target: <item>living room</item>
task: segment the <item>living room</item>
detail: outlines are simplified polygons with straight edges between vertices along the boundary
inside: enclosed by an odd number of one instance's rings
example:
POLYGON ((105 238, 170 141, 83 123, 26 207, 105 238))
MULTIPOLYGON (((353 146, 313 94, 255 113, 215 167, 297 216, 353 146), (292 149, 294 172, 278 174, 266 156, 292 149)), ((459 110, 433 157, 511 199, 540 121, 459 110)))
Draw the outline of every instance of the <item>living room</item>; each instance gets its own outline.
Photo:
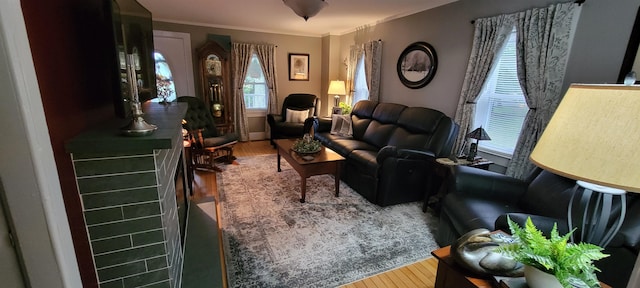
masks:
MULTIPOLYGON (((81 275, 70 276, 74 272, 66 272, 71 263, 89 263, 90 254, 70 159, 64 148, 65 141, 79 133, 113 116, 110 89, 104 73, 95 69, 105 64, 99 55, 110 52, 103 47, 105 35, 98 33, 105 15, 102 1, 70 1, 51 3, 34 3, 30 1, 2 4, 3 43, 13 44, 32 53, 33 69, 37 76, 39 93, 24 95, 24 90, 12 88, 15 101, 3 107, 3 122, 17 130, 6 136, 16 142, 3 144, 2 177, 15 226, 25 247, 23 253, 33 259, 48 257, 42 264, 26 263, 31 285, 63 283, 61 278, 92 282, 93 268, 86 264, 79 268, 81 275), (45 212, 41 204, 34 205, 34 199, 39 193, 52 196, 54 212, 45 212), (69 222, 71 232, 47 232, 51 221, 69 222), (34 141, 50 147, 43 152, 33 152, 23 146, 34 141), (29 35, 27 44, 14 40, 19 33, 29 35), (44 263, 58 263, 53 273, 44 263), (48 249, 41 243, 59 243, 61 238, 67 244, 50 244, 48 249), (24 103, 34 103, 35 108, 25 110, 24 103), (12 14, 24 14, 24 20, 16 19, 12 14), (33 120, 39 125, 32 131, 33 120), (38 256, 42 248, 48 250, 38 256)), ((462 0, 373 26, 366 37, 384 42, 381 82, 381 101, 434 108, 454 117, 471 49, 474 19, 546 6, 560 1, 462 0), (407 45, 417 41, 426 41, 433 45, 438 54, 439 66, 435 77, 429 85, 420 89, 407 89, 398 79, 395 69, 399 54, 407 45)), ((562 90, 567 89, 571 83, 616 83, 638 7, 636 0, 613 1, 587 1, 583 4, 571 49, 562 90)), ((278 44, 278 65, 280 73, 286 73, 288 52, 310 53, 310 78, 308 82, 287 81, 286 75, 279 78, 280 95, 303 92, 319 95, 325 104, 333 101, 326 93, 330 79, 344 78, 343 58, 356 35, 352 33, 318 37, 300 36, 216 28, 156 21, 153 29, 190 33, 192 48, 201 45, 208 34, 230 35, 233 41, 278 44)), ((17 55, 8 53, 7 59, 15 59, 17 55)), ((325 116, 330 106, 323 109, 325 116)))

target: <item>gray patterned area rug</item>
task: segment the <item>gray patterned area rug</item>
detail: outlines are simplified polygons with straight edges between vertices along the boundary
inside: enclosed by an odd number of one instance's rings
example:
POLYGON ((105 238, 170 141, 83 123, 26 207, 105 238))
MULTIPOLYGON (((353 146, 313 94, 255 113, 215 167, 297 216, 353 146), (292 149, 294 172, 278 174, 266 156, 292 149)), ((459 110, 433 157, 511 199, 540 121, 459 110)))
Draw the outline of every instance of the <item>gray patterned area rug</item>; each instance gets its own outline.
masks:
POLYGON ((329 175, 313 176, 307 179, 306 203, 300 203, 300 176, 282 159, 282 172, 277 172, 276 154, 252 157, 241 157, 236 160, 239 165, 228 165, 217 175, 221 204, 221 218, 226 266, 229 287, 335 287, 427 258, 431 251, 438 248, 434 238, 437 219, 429 214, 421 212, 421 203, 402 204, 383 208, 370 203, 342 182, 339 197, 334 197, 334 178, 329 175))

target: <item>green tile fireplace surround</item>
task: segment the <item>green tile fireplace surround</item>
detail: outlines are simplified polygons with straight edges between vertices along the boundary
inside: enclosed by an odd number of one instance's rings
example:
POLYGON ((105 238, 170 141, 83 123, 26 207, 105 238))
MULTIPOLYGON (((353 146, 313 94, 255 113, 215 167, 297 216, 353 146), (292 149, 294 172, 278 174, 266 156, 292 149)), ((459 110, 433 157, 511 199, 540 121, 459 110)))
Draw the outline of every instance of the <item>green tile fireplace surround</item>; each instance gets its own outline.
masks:
POLYGON ((166 106, 158 103, 146 103, 143 107, 146 122, 159 126, 152 135, 137 137, 122 136, 119 129, 129 121, 122 119, 117 119, 89 130, 68 141, 65 146, 72 159, 88 235, 100 287, 137 287, 141 286, 166 287, 180 287, 183 265, 183 253, 178 213, 180 209, 186 209, 183 204, 176 202, 176 189, 175 180, 177 168, 184 170, 182 131, 181 121, 187 110, 185 103, 172 103, 166 106))

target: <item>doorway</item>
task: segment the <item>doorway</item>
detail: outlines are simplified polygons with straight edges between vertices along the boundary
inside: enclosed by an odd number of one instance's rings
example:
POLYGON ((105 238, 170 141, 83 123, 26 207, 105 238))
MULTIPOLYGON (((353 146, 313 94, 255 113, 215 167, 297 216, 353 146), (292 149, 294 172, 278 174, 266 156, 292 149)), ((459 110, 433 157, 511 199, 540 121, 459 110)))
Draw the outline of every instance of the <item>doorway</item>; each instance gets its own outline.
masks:
POLYGON ((176 96, 196 96, 195 93, 191 47, 190 34, 186 33, 154 30, 154 47, 155 51, 161 53, 164 57, 171 70, 176 91, 176 96))

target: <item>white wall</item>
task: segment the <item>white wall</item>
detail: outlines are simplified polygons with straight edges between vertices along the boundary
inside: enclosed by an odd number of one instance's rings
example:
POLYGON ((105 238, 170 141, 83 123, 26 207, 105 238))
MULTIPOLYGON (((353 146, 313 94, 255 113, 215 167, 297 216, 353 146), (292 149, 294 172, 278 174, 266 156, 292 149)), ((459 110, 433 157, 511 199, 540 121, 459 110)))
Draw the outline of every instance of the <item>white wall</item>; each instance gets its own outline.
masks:
POLYGON ((2 177, 9 216, 12 221, 20 255, 25 268, 26 277, 31 287, 81 287, 81 283, 55 164, 34 68, 21 9, 19 1, 1 1, 0 7, 0 86, 3 90, 2 103, 0 107, 0 123, 4 124, 0 132, 0 177, 2 177))

